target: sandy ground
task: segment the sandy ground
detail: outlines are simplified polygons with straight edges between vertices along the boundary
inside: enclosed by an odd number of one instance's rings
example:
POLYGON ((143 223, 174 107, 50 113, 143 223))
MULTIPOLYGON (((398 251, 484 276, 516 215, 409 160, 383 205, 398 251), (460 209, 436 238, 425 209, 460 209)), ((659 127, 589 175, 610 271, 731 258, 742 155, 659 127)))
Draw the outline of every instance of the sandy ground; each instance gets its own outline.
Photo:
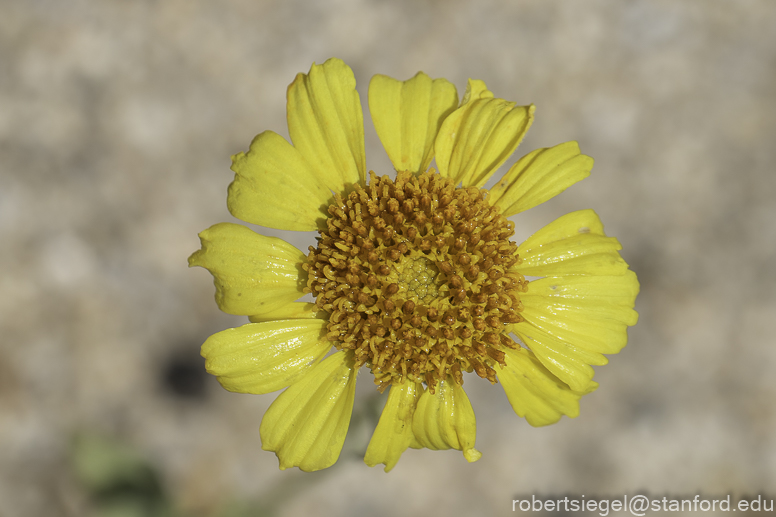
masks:
MULTIPOLYGON (((721 1, 371 0, 86 1, 0 0, 0 403, 0 517, 99 515, 105 508, 74 466, 74 437, 99 436, 131 449, 157 473, 165 498, 180 515, 509 515, 513 498, 553 494, 617 496, 642 492, 669 496, 776 494, 776 338, 776 243, 776 3, 769 1, 721 1), (406 80, 419 70, 454 81, 462 94, 467 77, 483 79, 497 96, 538 107, 536 122, 516 155, 573 139, 597 161, 591 177, 551 201, 515 218, 519 239, 570 210, 595 208, 641 281, 640 322, 630 332, 630 345, 595 374, 601 389, 583 399, 581 417, 536 430, 514 415, 501 389, 472 379, 466 386, 478 418, 479 463, 467 465, 459 452, 408 451, 390 475, 361 461, 380 404, 368 374, 360 379, 353 425, 338 465, 317 474, 278 470, 275 455, 261 450, 257 427, 273 397, 228 394, 203 372, 198 346, 209 334, 245 321, 218 312, 209 273, 186 268, 186 257, 199 246, 197 232, 219 221, 234 221, 224 205, 231 154, 245 150, 254 135, 269 128, 285 135, 285 89, 296 74, 332 56, 342 57, 354 69, 365 108, 368 79, 377 72, 406 80)), ((391 168, 366 115, 368 167, 384 174, 391 168)), ((313 235, 269 231, 306 249, 313 235)))

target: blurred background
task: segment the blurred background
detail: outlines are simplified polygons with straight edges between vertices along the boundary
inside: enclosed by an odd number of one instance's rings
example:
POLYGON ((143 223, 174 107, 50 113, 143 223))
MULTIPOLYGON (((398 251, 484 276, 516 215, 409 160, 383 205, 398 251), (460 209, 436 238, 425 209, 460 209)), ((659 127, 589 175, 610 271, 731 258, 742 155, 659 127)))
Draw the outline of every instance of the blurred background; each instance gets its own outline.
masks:
MULTIPOLYGON (((617 496, 642 492, 663 496, 774 494, 776 483, 776 268, 776 4, 769 0, 614 1, 500 0, 366 0, 88 1, 0 0, 0 517, 106 516, 391 515, 509 515, 513 498, 537 495, 617 496), (269 128, 286 136, 285 90, 296 74, 332 56, 341 57, 354 69, 365 111, 368 167, 382 174, 392 170, 367 115, 366 86, 376 72, 407 80, 419 70, 454 81, 462 95, 468 77, 483 79, 496 96, 537 106, 535 124, 511 161, 533 149, 575 139, 597 161, 591 177, 539 207, 515 217, 518 241, 568 211, 594 207, 641 281, 640 322, 630 330, 629 345, 596 373, 599 391, 582 399, 580 417, 536 430, 513 413, 501 388, 472 378, 465 384, 478 418, 479 462, 467 465, 460 452, 407 451, 391 474, 363 465, 362 457, 383 402, 366 374, 360 377, 352 426, 339 463, 323 472, 279 471, 274 454, 262 451, 257 428, 273 397, 228 394, 204 370, 198 347, 210 334, 247 321, 218 312, 211 277, 204 269, 186 269, 186 257, 200 246, 196 233, 217 222, 234 221, 225 204, 231 154, 246 150, 254 135, 269 128)), ((315 236, 271 231, 305 250, 315 236)))

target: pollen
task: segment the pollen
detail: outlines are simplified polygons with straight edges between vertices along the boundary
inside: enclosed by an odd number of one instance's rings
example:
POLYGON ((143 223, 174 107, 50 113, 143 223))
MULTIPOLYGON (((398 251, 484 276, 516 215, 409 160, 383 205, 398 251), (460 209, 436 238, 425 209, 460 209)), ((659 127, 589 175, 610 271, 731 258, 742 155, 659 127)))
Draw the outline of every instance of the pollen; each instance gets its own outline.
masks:
POLYGON ((306 292, 313 294, 317 308, 328 315, 327 338, 339 350, 352 350, 356 368, 365 365, 370 368, 380 391, 397 381, 425 382, 432 392, 439 381, 449 377, 462 386, 464 372, 473 372, 495 384, 494 364, 504 365, 504 349, 518 346, 506 334, 506 326, 522 321, 520 293, 527 290, 527 280, 513 268, 520 263, 516 244, 508 239, 514 234, 514 224, 486 201, 487 192, 474 187, 456 188, 451 179, 443 178, 432 169, 417 176, 401 170, 395 180, 371 173, 367 186, 355 185, 346 197, 336 193, 334 202, 329 206, 325 232, 321 230, 317 247, 311 247, 304 268, 308 273, 306 292))

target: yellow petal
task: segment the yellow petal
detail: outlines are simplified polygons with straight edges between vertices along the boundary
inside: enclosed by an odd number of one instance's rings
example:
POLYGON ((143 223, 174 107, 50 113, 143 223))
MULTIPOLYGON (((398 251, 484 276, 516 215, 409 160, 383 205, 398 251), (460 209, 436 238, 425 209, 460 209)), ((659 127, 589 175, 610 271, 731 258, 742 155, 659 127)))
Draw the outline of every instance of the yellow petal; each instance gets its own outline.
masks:
POLYGON ((582 310, 593 312, 606 317, 618 319, 632 325, 636 323, 635 315, 622 317, 621 307, 632 308, 639 290, 639 284, 635 274, 629 270, 622 275, 616 276, 584 276, 550 277, 537 280, 530 282, 526 293, 520 293, 521 301, 531 300, 531 305, 539 306, 547 303, 578 307, 582 310))
POLYGON ((243 226, 231 223, 219 223, 199 234, 202 248, 189 256, 189 267, 198 266, 208 269, 213 276, 216 289, 216 301, 220 309, 226 313, 238 315, 259 315, 273 311, 303 296, 302 289, 307 280, 307 275, 300 265, 307 259, 298 249, 279 238, 262 236, 243 226))
POLYGON ((405 450, 409 447, 413 440, 412 421, 419 396, 423 389, 421 385, 410 381, 399 384, 393 384, 390 389, 387 401, 367 449, 364 462, 371 467, 381 463, 385 465, 385 472, 390 471, 396 464, 405 450))
POLYGON ((593 158, 581 154, 577 142, 571 141, 549 148, 538 149, 521 158, 490 191, 489 198, 492 204, 501 208, 504 215, 508 217, 536 206, 557 195, 573 184, 589 176, 593 163, 593 158))
POLYGON ((494 94, 488 90, 484 81, 475 79, 469 79, 467 83, 467 87, 460 105, 462 106, 479 99, 490 99, 494 98, 494 94))
POLYGON ((303 302, 295 302, 283 306, 270 312, 260 315, 250 315, 249 320, 254 323, 284 319, 300 319, 319 318, 323 316, 313 303, 303 302))
POLYGON ((627 343, 627 326, 635 325, 639 316, 633 309, 639 286, 635 273, 628 271, 622 276, 584 276, 550 277, 530 282, 526 293, 520 293, 524 309, 521 315, 529 323, 560 339, 590 351, 609 354, 619 352, 627 343))
POLYGON ((524 417, 531 426, 542 426, 556 423, 564 414, 574 419, 579 413, 579 403, 582 393, 573 391, 544 367, 533 353, 523 348, 515 350, 504 349, 506 366, 494 365, 499 380, 513 409, 519 416, 524 417))
POLYGON ((605 236, 600 220, 593 210, 580 210, 561 217, 537 232, 517 248, 522 262, 514 268, 522 274, 532 276, 599 275, 623 275, 629 267, 617 252, 622 248, 616 238, 605 236))
POLYGON ((384 75, 375 75, 370 82, 369 91, 369 108, 376 131, 396 171, 422 172, 427 170, 433 157, 433 144, 442 122, 457 106, 458 98, 455 86, 444 79, 432 79, 426 74, 420 72, 407 81, 400 81, 384 75))
POLYGON ((208 338, 202 346, 201 353, 206 360, 206 370, 216 377, 224 388, 234 392, 258 394, 268 393, 287 387, 307 371, 331 349, 331 344, 325 337, 326 322, 318 319, 304 320, 283 320, 249 324, 217 333, 208 338))
POLYGON ((227 202, 229 210, 235 217, 251 223, 278 229, 306 231, 315 230, 328 215, 327 207, 333 200, 330 191, 317 175, 316 170, 305 161, 300 153, 281 136, 271 131, 265 131, 254 138, 248 153, 238 153, 232 157, 232 169, 235 173, 235 179, 229 187, 227 202))
POLYGON ((287 113, 289 132, 292 142, 318 177, 333 191, 342 192, 345 185, 365 181, 365 163, 363 117, 359 96, 355 88, 356 83, 352 70, 341 60, 333 58, 320 65, 313 64, 308 74, 300 73, 289 87, 287 94, 287 113))
POLYGON ((590 365, 600 365, 608 363, 606 357, 598 353, 589 351, 557 338, 534 326, 527 322, 522 322, 509 327, 510 331, 516 334, 528 348, 532 351, 545 367, 574 391, 588 391, 591 385, 594 371, 590 365))
POLYGON ((533 121, 534 106, 515 106, 515 103, 495 98, 491 92, 487 91, 483 82, 470 80, 461 106, 444 120, 435 142, 436 161, 440 174, 466 186, 474 186, 481 187, 495 171, 515 150, 533 121))
POLYGON ((314 471, 329 467, 335 463, 342 449, 352 412, 355 389, 356 371, 346 353, 339 351, 317 364, 298 381, 281 394, 272 404, 265 414, 260 427, 262 449, 275 452, 279 460, 281 470, 295 466, 304 471, 314 471))
POLYGON ((443 450, 452 448, 462 450, 467 461, 471 462, 476 461, 481 457, 481 453, 474 448, 476 433, 476 422, 474 412, 467 396, 461 387, 449 378, 438 383, 433 394, 429 389, 423 392, 418 401, 412 427, 415 438, 421 446, 434 450, 443 450))

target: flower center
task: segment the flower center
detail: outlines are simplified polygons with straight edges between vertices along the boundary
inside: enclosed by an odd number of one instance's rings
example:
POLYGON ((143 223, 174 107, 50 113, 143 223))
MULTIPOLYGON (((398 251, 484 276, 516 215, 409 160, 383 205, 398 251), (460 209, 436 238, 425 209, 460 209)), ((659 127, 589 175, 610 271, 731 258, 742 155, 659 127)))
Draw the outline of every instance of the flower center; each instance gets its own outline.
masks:
POLYGON ((394 382, 425 382, 433 392, 436 383, 450 376, 457 384, 463 384, 463 372, 472 372, 495 383, 495 363, 504 364, 503 348, 518 346, 505 335, 506 325, 522 321, 519 294, 527 289, 527 281, 512 268, 519 263, 516 244, 510 241, 515 226, 486 201, 486 192, 473 187, 456 189, 452 181, 431 170, 416 176, 401 170, 394 181, 371 173, 368 186, 356 185, 346 198, 336 193, 326 228, 318 239, 318 248, 311 247, 304 269, 309 273, 306 291, 314 294, 317 307, 329 314, 327 338, 340 350, 353 350, 356 367, 369 366, 381 391, 394 382))
POLYGON ((437 268, 432 261, 425 257, 424 256, 413 258, 402 257, 397 265, 395 266, 398 273, 398 296, 413 297, 424 303, 429 303, 439 296, 439 286, 437 279, 439 272, 437 268))

